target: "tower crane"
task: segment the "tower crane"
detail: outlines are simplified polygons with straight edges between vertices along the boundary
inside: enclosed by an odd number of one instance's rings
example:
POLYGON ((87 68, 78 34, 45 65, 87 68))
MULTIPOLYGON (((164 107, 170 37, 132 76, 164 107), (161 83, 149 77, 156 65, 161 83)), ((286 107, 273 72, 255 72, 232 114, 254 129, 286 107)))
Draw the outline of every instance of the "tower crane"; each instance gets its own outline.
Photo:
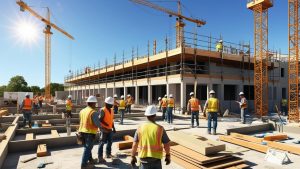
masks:
POLYGON ((185 17, 187 16, 182 15, 181 8, 181 4, 180 0, 178 0, 178 12, 175 12, 171 10, 167 9, 152 3, 146 0, 130 0, 131 2, 142 5, 147 6, 156 10, 164 12, 170 15, 171 16, 175 16, 177 17, 176 22, 176 47, 180 47, 184 36, 184 29, 185 23, 182 21, 185 20, 198 24, 196 25, 199 26, 199 27, 206 24, 206 21, 202 20, 195 19, 190 17, 185 17))
POLYGON ((289 42, 288 73, 289 91, 288 100, 289 111, 288 116, 290 121, 300 122, 299 121, 299 104, 298 100, 299 94, 299 18, 299 7, 300 3, 299 0, 288 0, 289 12, 289 21, 288 25, 289 29, 289 37, 288 35, 289 42))
POLYGON ((21 0, 16 1, 16 2, 20 7, 20 9, 22 12, 27 11, 32 15, 38 19, 46 25, 44 30, 43 33, 45 33, 45 99, 48 100, 51 98, 50 88, 51 78, 51 36, 53 33, 51 32, 51 28, 53 28, 60 32, 72 40, 74 40, 74 37, 65 31, 54 24, 50 21, 50 11, 48 7, 47 10, 47 18, 45 18, 40 15, 36 12, 23 1, 21 0))
POLYGON ((253 11, 254 17, 254 91, 255 97, 254 101, 255 107, 255 113, 260 116, 264 116, 267 115, 268 109, 268 9, 273 7, 273 0, 250 0, 247 4, 247 8, 253 11))

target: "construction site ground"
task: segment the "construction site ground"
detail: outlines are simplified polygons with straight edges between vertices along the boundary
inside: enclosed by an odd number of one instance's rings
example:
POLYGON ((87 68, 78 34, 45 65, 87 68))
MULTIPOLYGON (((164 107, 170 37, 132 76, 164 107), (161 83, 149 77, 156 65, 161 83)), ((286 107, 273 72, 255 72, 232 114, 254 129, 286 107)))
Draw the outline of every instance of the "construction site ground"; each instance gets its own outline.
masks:
MULTIPOLYGON (((81 146, 70 146, 68 147, 49 149, 50 154, 44 157, 40 157, 26 163, 22 163, 21 160, 36 155, 36 151, 32 151, 17 153, 9 153, 2 168, 7 169, 12 169, 16 168, 23 169, 27 169, 36 168, 40 162, 53 162, 53 164, 48 164, 45 168, 52 169, 74 169, 79 168, 81 160, 83 149, 81 146)), ((219 119, 217 133, 217 135, 207 135, 207 121, 204 119, 200 119, 200 128, 190 128, 191 122, 187 115, 185 118, 175 118, 174 123, 171 125, 165 122, 158 120, 158 123, 162 125, 167 130, 179 130, 183 132, 208 138, 208 139, 217 140, 219 135, 223 135, 227 130, 225 129, 245 126, 249 126, 251 124, 240 124, 237 118, 233 118, 219 119)), ((231 144, 225 142, 229 150, 237 153, 235 154, 247 161, 246 163, 252 168, 257 168, 280 169, 284 168, 289 169, 293 168, 294 169, 299 168, 300 164, 300 157, 293 154, 289 154, 289 157, 292 162, 286 165, 278 165, 267 162, 264 159, 266 154, 231 144)), ((116 161, 117 163, 113 165, 111 160, 107 159, 107 164, 95 165, 97 168, 131 168, 130 163, 130 149, 126 150, 118 150, 115 143, 113 143, 113 155, 118 156, 116 161)), ((146 121, 145 117, 133 117, 129 118, 125 118, 124 125, 119 125, 116 119, 116 130, 118 131, 132 129, 136 129, 138 125, 146 121)), ((163 163, 163 168, 170 169, 178 169, 185 168, 174 162, 167 166, 163 163)), ((98 144, 96 143, 93 149, 93 157, 97 159, 98 144)), ((51 134, 44 134, 40 135, 37 135, 37 138, 44 138, 51 137, 51 134)), ((289 137, 300 138, 300 134, 288 133, 289 137)), ((20 136, 15 136, 14 140, 25 139, 20 136)), ((65 133, 60 133, 61 137, 67 134, 65 133)), ((156 119, 161 119, 160 114, 156 119)), ((73 131, 71 135, 76 135, 73 131)), ((121 140, 113 140, 117 142, 121 140)))

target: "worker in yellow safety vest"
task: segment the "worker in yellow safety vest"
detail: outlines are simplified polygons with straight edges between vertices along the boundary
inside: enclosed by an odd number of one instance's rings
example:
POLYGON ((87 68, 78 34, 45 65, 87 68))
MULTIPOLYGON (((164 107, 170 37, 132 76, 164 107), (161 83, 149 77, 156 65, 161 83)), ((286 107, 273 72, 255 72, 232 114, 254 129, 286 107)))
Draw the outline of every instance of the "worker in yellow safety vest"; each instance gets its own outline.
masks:
POLYGON ((25 96, 25 98, 22 103, 20 109, 22 110, 23 116, 23 124, 24 128, 26 125, 26 121, 28 121, 28 125, 30 129, 32 125, 31 123, 32 115, 32 110, 33 102, 30 98, 30 97, 29 93, 26 93, 25 96))
POLYGON ((219 52, 223 52, 223 40, 219 40, 219 41, 216 45, 216 51, 219 52))
POLYGON ((145 169, 143 168, 152 169, 161 169, 162 167, 161 160, 163 156, 163 148, 165 151, 166 155, 165 159, 166 165, 170 164, 171 160, 170 155, 170 140, 164 128, 155 122, 155 119, 157 111, 155 106, 148 106, 145 111, 145 115, 147 118, 147 122, 139 126, 135 133, 132 147, 131 158, 132 156, 131 163, 133 168, 137 162, 136 155, 137 149, 139 149, 138 154, 141 163, 140 165, 140 169, 145 169))
POLYGON ((241 123, 244 124, 246 123, 246 114, 248 114, 248 103, 246 97, 245 99, 245 94, 242 92, 240 92, 239 94, 241 101, 239 102, 240 101, 235 101, 239 104, 241 111, 241 123))
POLYGON ((175 103, 173 96, 173 94, 171 94, 170 93, 169 98, 167 101, 167 120, 169 124, 172 124, 173 122, 173 111, 175 103))
POLYGON ((120 114, 120 124, 123 125, 124 116, 125 112, 126 103, 124 99, 124 98, 123 94, 120 98, 121 98, 119 101, 119 105, 118 109, 120 114))
POLYGON ((164 98, 161 99, 162 114, 162 120, 167 121, 167 113, 166 115, 167 109, 167 95, 165 95, 164 98))
POLYGON ((100 126, 99 117, 98 119, 99 114, 96 110, 97 97, 93 96, 89 96, 86 102, 87 102, 87 107, 81 110, 79 114, 80 122, 79 128, 78 132, 79 132, 82 138, 82 144, 84 147, 83 155, 81 163, 81 168, 83 169, 87 169, 94 168, 94 165, 95 161, 92 157, 92 153, 91 152, 93 148, 94 143, 98 129, 98 128, 102 127, 100 126))
POLYGON ((211 134, 211 123, 213 120, 213 135, 216 135, 217 124, 218 114, 220 112, 220 108, 219 101, 216 97, 215 99, 215 91, 213 90, 212 89, 209 93, 210 97, 209 98, 206 102, 204 108, 204 113, 207 113, 208 125, 208 134, 211 134))
POLYGON ((105 163, 106 161, 103 157, 103 150, 104 144, 108 144, 106 146, 106 158, 112 158, 111 151, 112 143, 112 139, 113 133, 117 133, 116 132, 114 124, 114 112, 112 108, 113 108, 114 100, 112 97, 107 97, 105 100, 105 106, 101 109, 100 114, 100 120, 101 126, 99 142, 98 153, 98 157, 99 163, 105 163))
POLYGON ((72 118, 72 110, 73 106, 72 101, 72 97, 73 96, 69 95, 66 101, 66 105, 65 118, 72 118))
POLYGON ((188 101, 188 105, 187 106, 188 110, 191 114, 191 126, 193 129, 194 125, 194 119, 196 119, 197 127, 199 127, 199 112, 203 110, 201 108, 200 101, 196 98, 194 96, 194 92, 191 92, 190 95, 191 99, 188 101))
POLYGON ((288 115, 287 106, 288 102, 286 98, 282 98, 281 103, 281 111, 284 116, 287 116, 288 115))

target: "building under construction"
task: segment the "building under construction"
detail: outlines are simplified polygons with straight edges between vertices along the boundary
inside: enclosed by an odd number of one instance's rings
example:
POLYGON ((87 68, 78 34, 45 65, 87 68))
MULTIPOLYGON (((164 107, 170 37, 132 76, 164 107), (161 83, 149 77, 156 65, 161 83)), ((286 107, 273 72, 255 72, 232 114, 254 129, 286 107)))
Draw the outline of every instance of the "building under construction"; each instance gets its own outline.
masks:
MULTIPOLYGON (((197 97, 204 103, 208 96, 208 92, 213 89, 221 102, 222 111, 228 109, 232 112, 238 112, 239 106, 235 101, 239 99, 237 94, 243 90, 249 101, 249 108, 250 112, 254 112, 254 88, 253 84, 254 70, 254 61, 250 46, 242 43, 237 44, 225 41, 223 41, 223 52, 216 51, 215 47, 220 38, 214 38, 210 36, 205 36, 190 32, 184 32, 185 37, 181 44, 173 46, 169 38, 164 39, 160 45, 155 40, 152 46, 148 43, 145 55, 138 55, 138 49, 132 49, 131 55, 131 59, 124 59, 124 54, 122 60, 118 62, 115 55, 112 65, 105 62, 105 65, 99 67, 91 66, 70 75, 65 78, 66 87, 78 104, 84 103, 86 98, 90 95, 95 95, 102 98, 116 94, 117 96, 131 94, 135 99, 135 105, 143 105, 156 104, 158 97, 162 97, 166 94, 173 94, 176 104, 176 110, 185 111, 190 92, 195 91, 197 97), (159 50, 156 46, 160 46, 159 50)), ((277 52, 270 52, 268 60, 268 75, 269 111, 273 111, 275 104, 279 106, 281 98, 287 98, 287 57, 284 56, 277 52)))

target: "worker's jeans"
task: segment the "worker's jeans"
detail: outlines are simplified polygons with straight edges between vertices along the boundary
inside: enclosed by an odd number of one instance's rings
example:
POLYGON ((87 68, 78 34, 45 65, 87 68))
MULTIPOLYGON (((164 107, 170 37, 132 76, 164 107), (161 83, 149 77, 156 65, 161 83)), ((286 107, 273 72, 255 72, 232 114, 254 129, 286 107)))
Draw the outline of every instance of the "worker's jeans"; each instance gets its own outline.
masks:
POLYGON ((199 125, 199 111, 195 111, 193 112, 192 110, 191 115, 191 124, 193 128, 194 124, 194 119, 196 119, 196 123, 198 127, 199 125))
POLYGON ((173 107, 168 107, 167 110, 167 117, 168 123, 173 123, 173 107))
POLYGON ((162 169, 161 159, 160 161, 159 159, 152 162, 149 162, 145 163, 141 162, 140 165, 139 169, 162 169))
POLYGON ((101 131, 100 134, 99 144, 98 151, 98 157, 99 159, 103 158, 103 150, 104 144, 108 144, 106 146, 106 155, 111 155, 112 140, 113 132, 108 132, 108 133, 101 131))
POLYGON ((288 112, 287 114, 287 106, 282 106, 281 108, 281 112, 283 116, 287 116, 288 112))
POLYGON ((119 109, 120 115, 120 124, 123 124, 124 115, 125 111, 124 109, 119 109))
POLYGON ((246 119, 247 109, 241 109, 241 123, 245 124, 246 123, 246 119))
POLYGON ((126 108, 127 113, 129 113, 130 115, 131 111, 131 105, 127 105, 126 108))
POLYGON ((166 107, 162 107, 162 120, 167 120, 167 118, 166 114, 167 108, 166 107))
POLYGON ((83 142, 84 150, 81 163, 81 166, 86 166, 88 162, 88 160, 92 159, 92 152, 91 152, 93 148, 94 144, 95 134, 93 134, 83 133, 83 142))
POLYGON ((31 126, 32 113, 31 110, 23 110, 23 124, 24 128, 26 125, 26 121, 28 121, 28 124, 30 128, 31 126))
POLYGON ((213 121, 213 130, 216 131, 217 125, 217 120, 218 116, 217 112, 208 112, 208 133, 211 133, 211 121, 213 121))

